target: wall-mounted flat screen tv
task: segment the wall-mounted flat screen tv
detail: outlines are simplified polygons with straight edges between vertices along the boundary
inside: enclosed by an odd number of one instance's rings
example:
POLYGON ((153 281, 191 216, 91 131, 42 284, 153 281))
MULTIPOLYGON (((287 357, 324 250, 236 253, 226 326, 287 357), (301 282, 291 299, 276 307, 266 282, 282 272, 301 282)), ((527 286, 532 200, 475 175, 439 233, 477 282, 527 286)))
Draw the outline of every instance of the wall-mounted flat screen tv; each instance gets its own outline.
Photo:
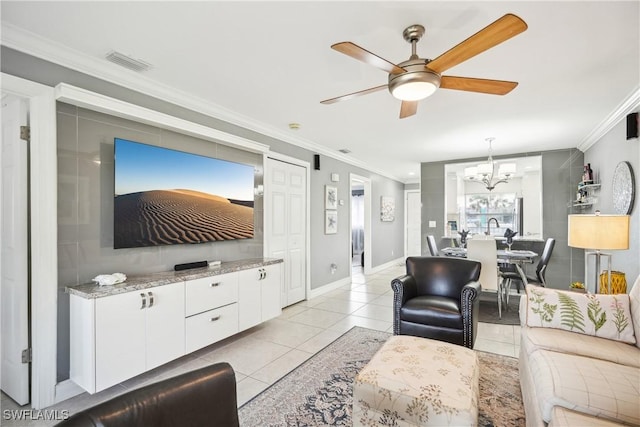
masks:
POLYGON ((114 144, 115 162, 114 249, 192 243, 199 243, 254 238, 254 167, 252 166, 116 138, 114 144))

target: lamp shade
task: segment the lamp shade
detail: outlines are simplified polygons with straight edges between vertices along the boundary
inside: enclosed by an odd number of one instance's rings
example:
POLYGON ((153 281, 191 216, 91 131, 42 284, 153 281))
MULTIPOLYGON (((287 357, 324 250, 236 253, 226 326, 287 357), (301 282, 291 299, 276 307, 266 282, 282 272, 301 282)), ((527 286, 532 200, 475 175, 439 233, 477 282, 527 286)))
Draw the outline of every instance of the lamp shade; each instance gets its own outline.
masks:
POLYGON ((629 227, 630 217, 627 215, 596 215, 587 214, 585 215, 568 215, 568 245, 571 247, 602 250, 623 250, 629 248, 629 227))
POLYGON ((508 176, 512 175, 516 173, 516 164, 514 163, 504 163, 499 165, 499 175, 503 176, 508 176))

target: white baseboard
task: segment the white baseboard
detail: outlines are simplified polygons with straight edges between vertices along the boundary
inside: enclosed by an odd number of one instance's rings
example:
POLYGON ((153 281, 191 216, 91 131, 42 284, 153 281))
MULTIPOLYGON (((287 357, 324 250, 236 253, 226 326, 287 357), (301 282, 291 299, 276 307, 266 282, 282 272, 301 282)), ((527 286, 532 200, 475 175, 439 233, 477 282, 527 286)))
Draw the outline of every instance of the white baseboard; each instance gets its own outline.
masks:
POLYGON ((311 289, 308 295, 308 299, 312 299, 339 288, 342 286, 347 285, 351 283, 351 277, 347 277, 337 281, 327 284, 321 287, 315 289, 311 289))
POLYGON ((401 257, 394 260, 388 262, 384 264, 379 265, 371 269, 371 274, 374 274, 384 270, 392 267, 403 266, 405 265, 405 257, 401 257))
MULTIPOLYGON (((308 299, 312 299, 351 283, 351 277, 347 277, 337 281, 327 284, 321 287, 315 289, 311 289, 308 295, 308 299)), ((391 267, 404 266, 405 258, 401 257, 378 266, 372 268, 369 274, 374 274, 382 271, 391 267)))
POLYGON ((83 393, 86 391, 70 380, 66 380, 56 384, 55 389, 55 403, 58 403, 83 393))

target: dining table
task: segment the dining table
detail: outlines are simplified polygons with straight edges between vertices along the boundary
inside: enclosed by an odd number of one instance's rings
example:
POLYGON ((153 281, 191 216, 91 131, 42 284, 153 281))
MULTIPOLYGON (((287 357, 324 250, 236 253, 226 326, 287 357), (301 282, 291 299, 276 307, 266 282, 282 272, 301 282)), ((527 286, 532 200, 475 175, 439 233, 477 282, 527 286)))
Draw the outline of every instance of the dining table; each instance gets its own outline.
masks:
MULTIPOLYGON (((523 267, 526 264, 532 264, 538 256, 539 254, 533 251, 527 250, 517 250, 497 249, 497 263, 514 265, 521 278, 524 288, 528 283, 527 277, 523 267)), ((460 247, 446 247, 440 251, 442 255, 446 256, 467 258, 467 249, 460 247)))

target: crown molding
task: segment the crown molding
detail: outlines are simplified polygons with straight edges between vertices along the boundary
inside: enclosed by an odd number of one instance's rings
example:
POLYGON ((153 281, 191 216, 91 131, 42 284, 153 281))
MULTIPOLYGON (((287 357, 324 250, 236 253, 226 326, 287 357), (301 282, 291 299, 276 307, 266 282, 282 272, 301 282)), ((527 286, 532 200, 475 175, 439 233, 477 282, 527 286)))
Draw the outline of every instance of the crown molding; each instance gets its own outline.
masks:
POLYGON ((330 157, 405 184, 405 180, 382 170, 373 169, 364 162, 331 150, 310 140, 294 136, 272 126, 258 121, 201 98, 153 80, 143 75, 122 68, 105 60, 88 56, 78 51, 8 23, 2 21, 2 31, 0 35, 0 43, 7 47, 56 64, 155 98, 264 135, 307 150, 330 157))
POLYGON ((577 148, 583 152, 585 152, 598 141, 603 137, 628 114, 632 112, 640 106, 640 86, 638 86, 621 102, 611 114, 607 117, 595 128, 578 144, 577 148))

